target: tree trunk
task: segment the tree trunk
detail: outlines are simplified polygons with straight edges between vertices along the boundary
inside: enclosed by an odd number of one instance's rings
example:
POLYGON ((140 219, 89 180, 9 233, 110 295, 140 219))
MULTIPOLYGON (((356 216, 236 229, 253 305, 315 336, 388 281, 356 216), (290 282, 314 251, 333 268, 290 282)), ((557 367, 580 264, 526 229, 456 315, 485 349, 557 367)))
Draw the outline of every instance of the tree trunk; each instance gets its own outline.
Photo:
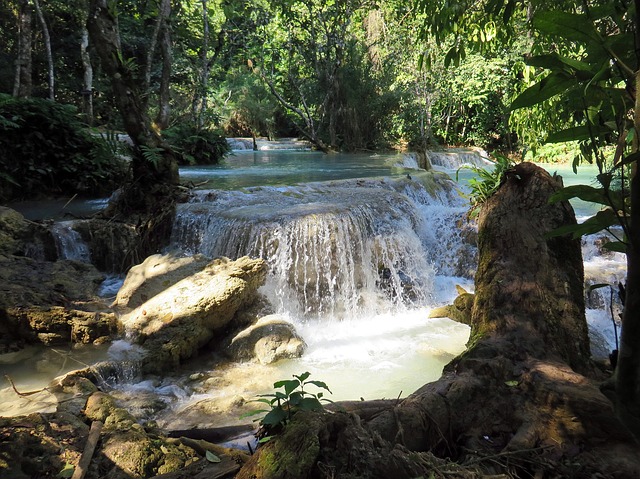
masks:
POLYGON ((32 89, 32 16, 30 0, 22 0, 19 7, 18 22, 18 47, 13 93, 13 97, 26 98, 31 97, 32 89))
POLYGON ((48 67, 48 85, 49 99, 53 101, 55 98, 55 80, 54 67, 51 43, 49 31, 44 15, 40 6, 39 0, 33 0, 34 6, 36 10, 38 18, 42 28, 46 54, 48 67))
POLYGON ((134 153, 132 161, 133 182, 125 190, 122 208, 148 212, 155 209, 160 198, 166 196, 168 190, 178 183, 178 171, 175 156, 171 149, 151 127, 151 123, 137 87, 140 83, 122 56, 116 18, 108 6, 108 0, 91 0, 87 25, 90 36, 98 53, 104 70, 110 78, 115 101, 123 120, 124 127, 134 144, 134 153))
POLYGON ((235 478, 277 478, 356 477, 378 478, 459 477, 637 477, 640 472, 640 459, 635 442, 616 418, 608 400, 599 391, 591 369, 584 305, 582 261, 579 241, 567 237, 547 239, 544 234, 576 220, 567 202, 550 205, 547 200, 560 186, 548 173, 533 164, 523 163, 512 169, 500 189, 484 204, 479 220, 479 268, 475 279, 476 291, 471 315, 472 331, 467 350, 446 366, 440 380, 426 385, 404 400, 370 416, 367 402, 334 408, 335 413, 297 413, 282 434, 262 446, 235 478))
POLYGON ((161 30, 160 45, 162 57, 162 69, 159 92, 159 107, 155 122, 158 127, 162 130, 169 127, 170 113, 170 83, 172 71, 172 58, 171 35, 171 29, 168 20, 171 13, 171 7, 170 0, 163 0, 163 15, 165 19, 161 30))
MULTIPOLYGON (((630 190, 631 201, 627 253, 627 278, 625 288, 625 298, 620 341, 620 348, 614 381, 603 384, 603 390, 613 401, 619 418, 640 443, 640 178, 636 162, 632 176, 630 190)), ((640 70, 635 75, 635 100, 634 123, 636 133, 640 131, 640 97, 637 93, 640 87, 640 70)), ((639 141, 636 134, 634 138, 634 152, 639 150, 639 141)))
POLYGON ((89 125, 93 125, 93 120, 94 116, 93 111, 93 70, 88 49, 89 45, 89 33, 86 27, 86 20, 85 20, 81 38, 80 51, 83 68, 83 87, 82 91, 83 105, 83 110, 85 122, 89 125))

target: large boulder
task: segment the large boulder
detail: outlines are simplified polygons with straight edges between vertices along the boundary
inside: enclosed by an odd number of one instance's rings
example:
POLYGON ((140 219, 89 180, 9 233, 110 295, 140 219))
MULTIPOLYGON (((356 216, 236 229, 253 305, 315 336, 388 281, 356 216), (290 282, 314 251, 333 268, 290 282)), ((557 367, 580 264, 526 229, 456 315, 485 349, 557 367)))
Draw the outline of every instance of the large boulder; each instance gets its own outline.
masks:
POLYGON ((186 257, 170 254, 165 255, 156 254, 149 256, 143 263, 133 266, 128 272, 126 278, 116 297, 113 306, 119 308, 137 308, 157 294, 162 292, 168 287, 200 271, 212 260, 204 255, 195 255, 186 257))
POLYGON ((27 257, 0 255, 0 352, 15 350, 25 343, 64 344, 71 342, 90 343, 117 334, 117 322, 114 314, 105 310, 106 306, 100 303, 96 295, 98 287, 104 277, 91 265, 69 260, 52 262, 35 260, 27 257))
POLYGON ((42 260, 56 260, 57 254, 54 239, 47 227, 41 224, 26 220, 21 214, 14 210, 9 208, 0 206, 0 255, 9 256, 13 255, 22 256, 27 256, 42 260))
POLYGON ((301 357, 306 348, 306 343, 297 333, 293 325, 278 315, 270 315, 261 318, 254 324, 243 330, 232 338, 227 350, 231 357, 237 360, 249 360, 255 358, 262 364, 270 364, 279 360, 301 357))
MULTIPOLYGON (((151 280, 155 287, 139 286, 148 299, 131 311, 120 316, 122 325, 135 341, 143 346, 147 353, 143 359, 143 372, 158 372, 177 367, 182 361, 193 356, 198 350, 229 328, 236 314, 252 305, 259 299, 258 289, 265 281, 267 268, 264 260, 244 257, 234 261, 224 258, 215 259, 207 264, 199 271, 174 283, 155 277, 151 280)), ((174 257, 168 255, 164 258, 169 262, 174 261, 174 257)), ((140 273, 137 269, 132 274, 135 278, 140 273)), ((137 303, 135 295, 133 305, 137 303)), ((154 262, 161 260, 155 257, 154 262)))

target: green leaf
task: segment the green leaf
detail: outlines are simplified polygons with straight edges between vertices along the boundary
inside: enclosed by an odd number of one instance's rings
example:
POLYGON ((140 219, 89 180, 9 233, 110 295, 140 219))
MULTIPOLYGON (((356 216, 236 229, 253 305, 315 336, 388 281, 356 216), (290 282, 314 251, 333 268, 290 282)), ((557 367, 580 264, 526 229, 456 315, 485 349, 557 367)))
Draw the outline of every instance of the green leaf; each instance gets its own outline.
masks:
POLYGON ((302 398, 298 406, 301 410, 308 411, 318 411, 322 410, 322 405, 316 397, 306 397, 302 398))
POLYGON ((211 451, 207 450, 205 454, 206 459, 211 463, 220 463, 221 461, 221 459, 211 451))
POLYGON ((301 382, 299 383, 304 383, 306 380, 310 375, 310 373, 309 372, 305 372, 299 376, 295 375, 293 376, 296 378, 301 382))
POLYGON ((74 473, 76 467, 72 464, 67 462, 63 468, 57 475, 56 477, 63 479, 67 479, 72 477, 74 473))
POLYGON ((556 203, 560 201, 569 200, 574 198, 578 198, 585 201, 609 206, 609 202, 605 194, 604 188, 597 188, 587 185, 573 185, 571 186, 565 187, 554 193, 549 199, 549 203, 556 203))
POLYGON ((535 15, 532 22, 535 29, 550 35, 555 35, 568 40, 586 43, 595 42, 600 42, 601 39, 593 24, 585 14, 575 14, 559 11, 542 10, 535 15))
POLYGON ((275 407, 262 419, 261 424, 269 426, 274 426, 286 422, 288 415, 286 411, 280 407, 275 407))
POLYGON ((505 385, 509 386, 510 387, 517 387, 519 384, 519 382, 515 380, 511 380, 509 381, 505 381, 505 385))
POLYGON ((284 387, 286 397, 288 397, 291 393, 293 391, 300 386, 301 382, 302 381, 296 380, 283 380, 275 383, 274 384, 274 388, 277 388, 284 387))
POLYGON ((527 64, 529 65, 551 70, 558 70, 565 69, 568 67, 572 70, 585 72, 589 72, 595 74, 599 71, 591 64, 560 55, 556 53, 550 53, 552 54, 540 55, 532 57, 527 60, 527 64))
POLYGON ((548 136, 545 143, 560 143, 572 141, 578 141, 589 140, 591 137, 591 132, 588 127, 585 125, 570 128, 553 133, 548 136))
POLYGON ((563 72, 552 72, 538 83, 524 90, 512 103, 510 107, 511 110, 533 106, 557 95, 576 87, 576 80, 563 72))
POLYGON ((257 409, 242 414, 240 417, 241 419, 249 417, 254 416, 261 413, 266 413, 270 410, 258 409, 257 409))
POLYGON ((622 253, 626 254, 627 252, 627 243, 626 243, 619 241, 612 241, 605 243, 602 247, 610 251, 622 253))
POLYGON ((332 394, 332 392, 328 387, 325 382, 321 381, 311 380, 306 383, 307 384, 312 384, 327 391, 332 394))
POLYGON ((607 209, 600 211, 594 216, 588 219, 584 222, 580 224, 566 225, 556 229, 544 235, 547 239, 564 235, 571 234, 574 239, 579 238, 584 235, 593 234, 606 229, 618 223, 618 220, 614 212, 610 209, 607 209))

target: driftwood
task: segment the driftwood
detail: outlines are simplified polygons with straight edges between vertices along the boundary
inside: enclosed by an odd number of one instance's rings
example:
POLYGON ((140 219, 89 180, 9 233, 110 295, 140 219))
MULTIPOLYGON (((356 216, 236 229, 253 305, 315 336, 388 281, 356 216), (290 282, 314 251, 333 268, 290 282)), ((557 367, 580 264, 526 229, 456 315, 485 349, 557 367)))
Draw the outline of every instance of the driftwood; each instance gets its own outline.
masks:
POLYGON ((479 217, 479 262, 471 311, 471 335, 467 350, 446 366, 440 379, 421 388, 398 404, 376 409, 364 403, 351 403, 348 412, 297 413, 281 434, 259 448, 237 475, 237 479, 260 478, 365 477, 369 478, 456 477, 484 477, 502 474, 506 477, 640 477, 640 449, 615 417, 610 403, 598 388, 602 379, 591 365, 584 307, 582 258, 579 241, 566 237, 547 239, 546 233, 576 220, 569 203, 548 204, 548 199, 560 186, 545 170, 525 162, 510 171, 503 185, 484 206, 479 217))
POLYGON ((74 471, 71 479, 83 479, 87 472, 99 439, 103 424, 101 421, 93 421, 91 426, 86 444, 79 462, 74 471))

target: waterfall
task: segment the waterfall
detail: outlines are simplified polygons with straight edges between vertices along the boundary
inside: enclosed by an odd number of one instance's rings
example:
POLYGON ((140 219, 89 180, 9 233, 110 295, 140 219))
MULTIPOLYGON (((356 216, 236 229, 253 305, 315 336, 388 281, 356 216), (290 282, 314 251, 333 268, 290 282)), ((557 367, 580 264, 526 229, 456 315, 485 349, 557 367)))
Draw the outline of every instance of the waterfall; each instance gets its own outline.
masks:
POLYGON ((54 237, 59 258, 62 259, 74 260, 86 263, 91 263, 91 257, 89 248, 80 235, 73 227, 74 221, 63 221, 52 224, 51 231, 54 237))
POLYGON ((429 151, 428 155, 432 165, 442 167, 449 170, 456 170, 464 165, 469 165, 481 167, 485 167, 493 165, 485 151, 480 149, 466 148, 450 148, 450 149, 439 151, 429 151))
POLYGON ((279 312, 292 312, 298 316, 359 317, 428 302, 433 290, 434 264, 439 267, 438 253, 430 255, 428 249, 456 251, 433 230, 442 227, 451 220, 451 212, 442 203, 449 200, 430 196, 419 181, 393 180, 343 181, 284 187, 259 187, 236 191, 201 191, 190 203, 179 206, 172 236, 172 247, 188 254, 201 253, 211 257, 222 256, 233 258, 248 255, 267 259, 270 269, 265 290, 279 312))

